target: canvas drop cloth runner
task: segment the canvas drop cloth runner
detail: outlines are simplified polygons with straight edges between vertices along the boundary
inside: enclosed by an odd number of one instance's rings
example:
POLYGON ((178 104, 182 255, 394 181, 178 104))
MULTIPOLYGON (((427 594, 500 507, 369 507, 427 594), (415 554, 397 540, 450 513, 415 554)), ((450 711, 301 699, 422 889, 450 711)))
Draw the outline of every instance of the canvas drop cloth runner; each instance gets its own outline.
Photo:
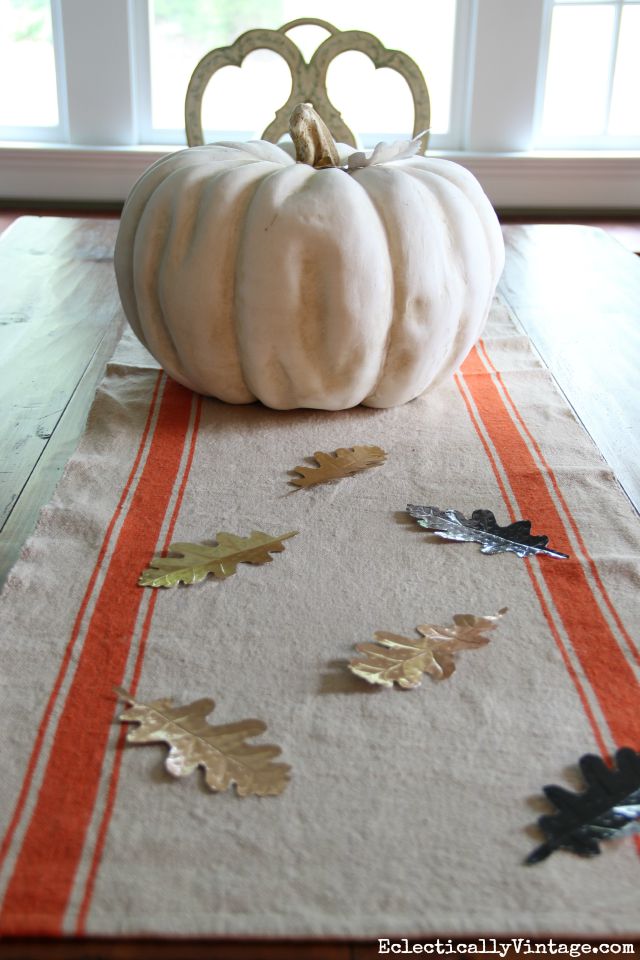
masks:
POLYGON ((170 381, 126 334, 97 393, 84 437, 0 598, 2 685, 0 928, 3 934, 117 934, 359 937, 494 933, 640 934, 640 848, 633 837, 603 844, 601 856, 590 860, 559 851, 539 865, 523 867, 523 858, 542 840, 535 821, 549 808, 540 791, 549 782, 580 789, 576 760, 586 752, 610 756, 619 745, 640 749, 640 659, 638 651, 640 523, 608 468, 503 305, 497 302, 485 337, 449 384, 407 405, 385 411, 275 412, 256 405, 234 407, 196 396, 170 381), (165 745, 129 746, 113 689, 120 684, 147 701, 169 696, 181 705, 205 696, 216 700, 212 724, 259 716, 269 727, 255 742, 278 743, 293 775, 282 796, 262 798, 210 793, 198 773, 176 780, 164 771, 165 745), (379 629, 412 636, 417 623, 449 623, 454 613, 492 614, 510 608, 485 648, 460 654, 453 678, 407 691, 371 687, 345 669, 357 643, 370 641, 379 629), (241 565, 230 579, 165 590, 141 589, 136 580, 154 553, 174 541, 212 540, 222 530, 235 533, 300 531, 266 566, 241 565), (408 502, 470 511, 488 507, 501 523, 527 517, 568 560, 481 555, 478 545, 436 541, 403 514, 408 502), (288 472, 315 452, 361 443, 387 450, 387 464, 338 483, 290 493, 288 472))

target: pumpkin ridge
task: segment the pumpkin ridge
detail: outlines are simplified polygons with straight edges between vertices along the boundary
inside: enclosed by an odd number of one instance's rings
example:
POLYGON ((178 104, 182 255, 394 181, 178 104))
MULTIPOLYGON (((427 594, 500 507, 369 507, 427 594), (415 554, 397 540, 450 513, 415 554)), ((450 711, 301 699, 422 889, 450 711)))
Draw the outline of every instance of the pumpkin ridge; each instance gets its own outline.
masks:
MULTIPOLYGON (((216 377, 211 375, 211 364, 208 369, 194 364, 189 352, 193 347, 191 332, 175 324, 176 311, 183 311, 175 302, 168 302, 166 288, 172 290, 167 278, 179 271, 184 275, 190 274, 190 263, 198 246, 195 241, 195 229, 203 229, 206 221, 200 212, 211 208, 205 193, 215 194, 220 188, 220 179, 233 178, 246 168, 251 170, 250 176, 255 176, 256 163, 237 162, 226 166, 218 166, 211 177, 199 164, 194 168, 174 170, 157 188, 160 203, 166 193, 171 197, 171 177, 186 176, 186 183, 180 185, 178 194, 182 202, 179 206, 172 202, 167 203, 170 227, 163 239, 162 253, 155 266, 156 282, 150 293, 151 313, 159 318, 159 322, 152 325, 157 335, 159 328, 165 332, 175 350, 174 362, 165 364, 172 376, 191 389, 206 395, 217 396, 218 392, 214 389, 216 377), (176 248, 176 228, 186 216, 192 227, 183 232, 185 239, 181 247, 176 248), (197 181, 189 186, 189 177, 195 177, 197 181), (172 256, 177 258, 172 266, 172 256)), ((240 362, 234 322, 224 323, 224 314, 220 314, 221 328, 229 330, 234 347, 236 363, 230 355, 229 362, 231 385, 225 384, 222 399, 236 398, 232 402, 252 402, 255 398, 248 389, 240 362)), ((203 327, 196 321, 194 334, 197 339, 201 339, 203 327)), ((204 343, 201 352, 203 359, 210 354, 209 343, 204 343)), ((231 303, 226 317, 233 317, 233 303, 231 303)), ((253 182, 257 187, 262 179, 259 174, 253 182)), ((231 256, 231 265, 235 262, 231 256)), ((238 221, 237 212, 234 219, 238 221)))
POLYGON ((156 183, 156 177, 164 166, 174 167, 176 154, 170 154, 155 161, 141 178, 135 183, 126 200, 122 212, 114 253, 114 264, 118 288, 127 319, 135 333, 146 348, 147 344, 143 334, 136 292, 136 272, 134 266, 134 253, 143 215, 158 183, 163 182, 164 176, 156 183))
MULTIPOLYGON (((403 263, 402 286, 398 288, 398 277, 394 275, 396 301, 384 367, 375 390, 365 399, 368 406, 390 406, 389 387, 392 393, 399 369, 405 373, 402 394, 395 393, 392 406, 414 399, 431 386, 444 353, 450 343, 450 334, 444 352, 434 341, 442 327, 442 294, 450 302, 450 278, 441 256, 441 230, 448 231, 448 215, 439 199, 417 178, 407 178, 401 161, 396 161, 393 167, 383 165, 366 168, 360 172, 376 181, 384 170, 386 178, 394 178, 397 192, 391 203, 387 192, 380 190, 386 228, 391 238, 390 247, 391 263, 403 263), (403 205, 420 211, 418 227, 409 244, 409 250, 403 248, 402 236, 407 234, 402 212, 403 205), (424 237, 421 232, 424 228, 431 242, 429 261, 413 260, 411 247, 419 249, 424 237), (419 297, 415 296, 415 271, 420 275, 422 282, 419 297), (436 323, 434 315, 440 318, 436 323)), ((447 326, 452 327, 452 318, 448 315, 447 326)))
MULTIPOLYGON (((240 211, 236 211, 233 250, 228 250, 228 258, 233 266, 233 281, 230 286, 231 294, 231 301, 229 314, 230 318, 229 323, 239 375, 245 390, 252 396, 252 403, 257 397, 248 382, 243 360, 243 353, 239 342, 238 327, 234 319, 237 314, 238 278, 242 267, 241 252, 249 209, 259 189, 265 181, 281 172, 274 161, 256 159, 256 162, 269 163, 271 167, 276 167, 261 177, 257 177, 243 195, 240 211)), ((226 173, 232 174, 233 170, 226 173)))
MULTIPOLYGON (((480 337, 486 324, 495 292, 495 288, 504 267, 504 246, 498 247, 491 243, 491 230, 496 227, 500 230, 499 222, 493 208, 476 179, 467 172, 464 167, 460 167, 460 171, 452 170, 450 165, 443 167, 439 175, 458 188, 470 206, 480 225, 485 242, 484 247, 488 255, 491 271, 491 280, 482 318, 471 337, 471 344, 464 349, 465 357, 473 343, 480 337), (454 173, 458 174, 458 181, 453 177, 454 173)), ((454 341, 454 347, 458 348, 463 329, 459 327, 458 334, 454 341)), ((436 380, 440 381, 445 372, 441 371, 436 380)))
MULTIPOLYGON (((357 178, 349 173, 348 178, 349 182, 355 185, 359 197, 364 196, 370 209, 373 213, 379 228, 379 233, 384 238, 385 262, 389 257, 389 243, 384 221, 376 205, 367 191, 357 178)), ((319 385, 321 393, 333 393, 335 389, 340 389, 340 385, 344 380, 344 376, 338 365, 336 369, 324 370, 322 381, 319 385)), ((375 385, 379 376, 389 342, 390 328, 390 323, 386 330, 384 345, 376 347, 380 354, 376 375, 369 378, 375 385)), ((354 407, 362 404, 371 391, 371 387, 358 390, 357 399, 353 399, 350 406, 354 407)), ((351 253, 349 248, 338 244, 336 250, 341 260, 346 263, 351 253)), ((329 172, 334 177, 338 176, 342 177, 345 171, 332 167, 316 169, 316 175, 323 172, 329 172)), ((368 352, 375 354, 369 343, 363 344, 361 360, 364 362, 368 352)), ((393 305, 394 299, 393 287, 395 280, 393 269, 388 271, 392 289, 390 300, 393 305)), ((316 272, 319 289, 326 287, 326 279, 323 285, 323 271, 316 272)), ((318 318, 328 312, 324 302, 318 304, 318 318)), ((360 205, 350 197, 348 203, 352 205, 355 213, 360 205)), ((313 178, 305 182, 305 186, 313 184, 313 178)), ((322 328, 326 327, 326 322, 321 324, 322 328)), ((301 341, 305 339, 301 332, 301 341)), ((324 340, 324 334, 319 340, 324 340)))
MULTIPOLYGON (((467 219, 471 210, 484 242, 480 247, 481 252, 488 252, 490 243, 486 236, 485 227, 475 206, 459 183, 442 174, 440 170, 434 170, 423 164, 416 164, 414 159, 408 159, 405 168, 407 174, 424 186, 439 205, 450 237, 450 251, 454 252, 458 275, 464 295, 454 331, 440 359, 438 372, 430 385, 435 385, 459 366, 472 346, 481 334, 487 319, 487 313, 474 308, 474 304, 471 298, 476 293, 476 284, 469 282, 468 263, 472 262, 470 257, 464 255, 460 243, 461 238, 466 239, 470 231, 465 224, 454 230, 452 224, 452 212, 462 208, 467 219), (477 321, 471 326, 475 317, 477 321), (459 203, 462 198, 464 205, 459 203)), ((488 275, 491 271, 480 271, 486 279, 487 288, 493 289, 498 277, 488 275)))
POLYGON ((172 344, 175 356, 175 371, 168 371, 182 383, 189 384, 191 380, 183 351, 176 338, 171 321, 171 311, 167 303, 166 279, 170 272, 167 268, 170 261, 174 258, 184 264, 193 240, 193 234, 202 204, 202 194, 206 189, 209 181, 202 174, 197 180, 193 173, 200 167, 199 163, 185 172, 181 167, 169 173, 156 192, 162 194, 169 193, 168 213, 169 219, 169 229, 165 235, 156 271, 158 279, 156 301, 162 327, 172 344), (172 201, 173 189, 172 179, 182 180, 180 194, 183 204, 178 210, 172 201), (181 245, 183 249, 181 257, 176 249, 181 245), (189 184, 189 177, 193 177, 193 181, 189 184))
POLYGON ((174 355, 176 371, 168 370, 175 379, 177 374, 181 382, 189 379, 185 373, 183 360, 172 326, 168 321, 168 311, 166 303, 166 294, 163 280, 166 276, 166 268, 172 239, 175 229, 175 217, 170 213, 170 228, 165 239, 162 249, 162 253, 158 263, 157 274, 160 281, 157 288, 157 307, 162 329, 171 343, 174 355))
POLYGON ((162 363, 169 374, 175 377, 175 372, 180 373, 180 362, 172 331, 167 328, 164 311, 160 303, 160 292, 156 290, 153 281, 158 274, 156 264, 165 265, 166 240, 162 245, 159 253, 154 260, 145 235, 148 229, 153 235, 153 225, 157 226, 157 219, 164 220, 170 231, 171 221, 171 210, 168 206, 155 209, 147 203, 139 219, 133 245, 134 281, 134 293, 140 330, 136 332, 144 345, 155 356, 158 349, 157 342, 170 353, 170 360, 162 363), (151 301, 151 309, 140 309, 141 300, 144 306, 145 299, 151 301), (140 258, 148 269, 140 269, 140 258), (148 320, 151 311, 151 324, 148 320), (147 276, 150 271, 152 276, 147 276))
MULTIPOLYGON (((466 202, 470 206, 481 225, 487 250, 490 258, 494 281, 497 282, 504 266, 504 245, 499 246, 492 242, 496 225, 500 230, 498 218, 492 205, 476 178, 464 166, 439 158, 431 158, 421 157, 422 161, 428 160, 430 173, 445 180, 458 189, 466 202)), ((419 170, 424 168, 424 164, 417 164, 415 156, 402 161, 408 169, 419 170)))
MULTIPOLYGON (((243 252, 246 236, 250 231, 251 207, 258 194, 261 190, 266 189, 269 182, 284 171, 294 169, 291 165, 287 164, 257 181, 256 188, 252 193, 244 209, 240 222, 235 260, 235 275, 232 294, 233 302, 233 314, 237 319, 233 326, 234 339, 241 372, 246 387, 260 402, 264 402, 252 383, 251 371, 247 370, 245 359, 245 352, 242 348, 241 339, 241 317, 244 312, 239 302, 240 296, 239 289, 245 273, 245 256, 243 252)), ((291 379, 287 371, 281 366, 283 371, 291 387, 291 379)), ((264 357, 266 363, 268 358, 264 357)))
POLYGON ((203 228, 207 213, 207 201, 210 194, 214 192, 220 179, 232 176, 238 167, 245 166, 255 167, 255 163, 268 163, 274 167, 273 161, 261 161, 256 158, 251 160, 246 163, 239 163, 231 168, 226 167, 219 170, 205 182, 205 187, 203 191, 203 195, 197 213, 195 227, 193 231, 192 238, 191 247, 197 247, 200 233, 203 228))
MULTIPOLYGON (((327 313, 326 280, 323 284, 323 271, 318 265, 312 253, 301 255, 299 262, 299 291, 298 298, 303 317, 298 332, 299 342, 298 347, 308 359, 321 352, 323 343, 326 339, 327 313)), ((339 389, 342 378, 339 369, 328 371, 324 362, 322 372, 312 384, 307 381, 306 387, 307 395, 318 395, 339 389)), ((314 174, 301 181, 287 196, 287 201, 294 203, 301 202, 301 195, 312 189, 317 182, 315 178, 320 172, 335 171, 336 167, 328 166, 319 168, 312 167, 314 174)), ((296 381, 281 355, 279 359, 281 369, 286 375, 292 398, 300 391, 296 389, 296 381)), ((312 405, 306 396, 303 407, 312 405)), ((352 405, 358 405, 360 399, 352 405)), ((288 408, 296 405, 295 401, 288 408)))
MULTIPOLYGON (((242 341, 248 338, 253 340, 256 332, 245 305, 236 300, 236 336, 240 345, 241 362, 247 385, 261 402, 277 409, 291 409, 305 404, 295 399, 299 392, 299 385, 290 369, 291 361, 269 340, 258 359, 252 352, 242 350, 242 341), (281 379, 286 382, 280 384, 279 399, 267 399, 269 388, 266 381, 281 379), (259 371, 258 380, 254 375, 257 367, 259 371), (278 371, 283 375, 280 379, 277 375, 278 371)), ((267 231, 275 222, 285 205, 296 203, 319 172, 312 167, 301 162, 278 169, 274 175, 288 173, 275 184, 271 185, 271 176, 264 178, 252 198, 259 205, 259 193, 264 190, 267 194, 266 204, 276 210, 267 226, 263 225, 259 214, 247 207, 243 221, 242 233, 243 239, 239 248, 236 293, 239 299, 239 291, 246 277, 251 277, 253 272, 251 267, 244 268, 245 263, 252 255, 245 252, 245 238, 249 247, 256 217, 261 224, 261 230, 267 231)))
MULTIPOLYGON (((148 238, 140 239, 153 215, 149 210, 149 205, 157 196, 164 184, 184 176, 185 168, 175 164, 178 154, 172 154, 155 162, 144 177, 134 185, 123 210, 114 259, 119 287, 124 304, 124 299, 121 288, 125 287, 127 304, 125 309, 130 325, 145 347, 155 354, 149 344, 148 325, 144 316, 145 311, 140 308, 140 289, 136 276, 139 272, 134 266, 141 246, 147 248, 148 238), (136 206, 135 228, 132 235, 128 236, 122 229, 122 224, 130 221, 131 208, 136 206), (126 260, 123 268, 121 252, 129 242, 133 253, 130 267, 126 260), (158 174, 163 166, 169 166, 168 170, 157 182, 153 174, 158 174), (122 274, 124 268, 128 275, 123 281, 122 274), (133 291, 133 297, 128 296, 129 286, 133 291)), ((162 324, 175 362, 175 367, 179 366, 179 359, 173 336, 166 326, 164 315, 162 324)), ((169 202, 165 211, 169 224, 173 222, 174 216, 169 202)), ((188 172, 206 165, 204 160, 189 165, 188 172)))
MULTIPOLYGON (((156 199, 155 193, 171 175, 185 169, 183 165, 188 160, 188 169, 211 166, 210 146, 196 147, 170 154, 155 161, 133 186, 123 207, 115 250, 114 263, 118 288, 127 318, 138 339, 149 349, 135 289, 133 254, 143 217, 148 205, 156 199)), ((254 163, 258 158, 250 153, 223 161, 228 165, 233 162, 233 167, 254 163)), ((218 145, 216 152, 222 151, 226 154, 233 152, 224 145, 218 145)), ((234 146, 233 151, 240 154, 239 148, 234 146)), ((217 156, 213 162, 221 162, 221 158, 217 156)))
MULTIPOLYGON (((231 274, 231 281, 228 286, 229 302, 226 314, 218 313, 217 325, 219 334, 223 329, 230 342, 226 346, 230 352, 227 366, 238 383, 230 388, 237 395, 238 389, 246 395, 243 399, 232 402, 252 403, 257 398, 248 385, 243 365, 237 330, 234 320, 237 307, 236 301, 237 276, 239 268, 239 251, 247 211, 257 191, 266 178, 281 170, 274 161, 255 158, 255 162, 241 165, 251 167, 252 179, 247 183, 234 187, 234 211, 231 223, 225 223, 225 241, 222 245, 222 254, 217 250, 217 261, 221 264, 220 277, 231 274), (262 174, 255 175, 257 164, 269 164, 262 174)), ((232 183, 237 171, 237 165, 232 168, 222 169, 210 185, 210 195, 204 204, 203 231, 206 224, 206 213, 215 202, 215 193, 221 190, 224 194, 227 181, 232 183)), ((229 386, 215 390, 211 383, 215 380, 210 368, 202 373, 202 381, 205 385, 201 392, 225 401, 229 396, 229 386)), ((205 357, 215 351, 208 336, 202 344, 202 352, 205 357)), ((194 242, 192 254, 197 264, 202 242, 194 242)), ((214 316, 218 302, 212 298, 210 314, 214 316)))
MULTIPOLYGON (((189 222, 189 229, 185 231, 186 239, 184 252, 180 258, 182 268, 187 265, 197 244, 198 234, 203 232, 208 195, 215 191, 221 179, 233 175, 237 167, 249 165, 250 162, 236 164, 231 168, 223 166, 208 177, 203 177, 198 183, 190 199, 193 209, 189 222)), ((176 225, 182 222, 185 212, 173 209, 172 228, 165 245, 165 258, 158 271, 159 281, 159 289, 162 293, 163 315, 165 325, 171 332, 172 326, 168 316, 170 312, 166 302, 165 285, 163 281, 167 274, 166 267, 167 261, 175 234, 176 225)), ((185 373, 191 365, 177 343, 176 348, 180 360, 181 372, 187 381, 191 383, 191 389, 194 389, 194 377, 185 373)), ((183 184, 181 194, 184 198, 185 189, 183 184)), ((198 388, 199 393, 205 392, 198 388)))
MULTIPOLYGON (((397 325, 399 309, 398 298, 398 285, 395 270, 390 270, 392 288, 391 297, 392 310, 385 341, 381 351, 378 374, 372 389, 366 395, 361 402, 365 404, 375 397, 384 378, 393 337, 393 333, 397 325)), ((381 211, 379 201, 369 193, 364 184, 359 181, 369 179, 371 175, 378 176, 381 172, 370 167, 351 172, 351 178, 361 186, 363 191, 377 214, 385 239, 388 257, 391 263, 395 263, 394 252, 395 242, 392 240, 388 221, 381 211)), ((384 176, 393 175, 393 171, 385 169, 384 176)))

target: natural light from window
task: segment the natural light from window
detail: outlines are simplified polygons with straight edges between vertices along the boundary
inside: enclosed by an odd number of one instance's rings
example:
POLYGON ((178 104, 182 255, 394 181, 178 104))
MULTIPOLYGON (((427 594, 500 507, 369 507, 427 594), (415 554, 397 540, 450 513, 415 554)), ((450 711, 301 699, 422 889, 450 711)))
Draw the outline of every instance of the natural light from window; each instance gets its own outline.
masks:
POLYGON ((640 138, 640 0, 610 0, 606 3, 583 0, 558 0, 553 6, 541 127, 541 138, 569 142, 573 139, 640 138))
MULTIPOLYGON (((454 47, 456 0, 396 0, 392 7, 363 0, 276 0, 221 0, 214 4, 204 0, 150 0, 150 33, 152 126, 159 131, 184 128, 184 98, 189 78, 199 59, 210 49, 232 43, 242 32, 255 27, 277 28, 302 16, 324 19, 340 29, 363 29, 376 35, 386 47, 403 50, 417 62, 427 79, 432 105, 432 133, 444 133, 449 129, 454 47)), ((210 82, 203 104, 204 129, 256 136, 273 118, 274 111, 286 101, 290 88, 290 74, 284 61, 272 51, 256 51, 247 57, 241 70, 234 67, 223 68, 210 82)), ((333 62, 328 71, 328 93, 350 127, 359 133, 409 134, 413 126, 413 105, 408 88, 400 76, 386 69, 376 71, 368 57, 359 53, 344 53, 333 62)), ((328 35, 318 27, 294 30, 290 37, 303 50, 306 60, 328 35)))
POLYGON ((55 64, 50 5, 49 0, 0 0, 0 108, 0 127, 56 127, 59 121, 55 64))

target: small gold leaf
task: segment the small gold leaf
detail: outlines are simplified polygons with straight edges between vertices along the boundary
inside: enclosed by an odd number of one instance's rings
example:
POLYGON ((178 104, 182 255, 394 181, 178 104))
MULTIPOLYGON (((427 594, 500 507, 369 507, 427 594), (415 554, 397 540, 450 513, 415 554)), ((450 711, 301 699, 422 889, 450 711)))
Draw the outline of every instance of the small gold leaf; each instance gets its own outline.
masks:
POLYGON ((490 639, 482 634, 495 629, 501 617, 507 612, 507 608, 502 608, 497 615, 481 617, 469 614, 458 614, 453 617, 453 626, 420 625, 415 628, 422 637, 415 639, 381 631, 375 632, 376 642, 357 644, 355 649, 366 656, 362 659, 352 659, 348 668, 355 674, 370 683, 390 687, 395 683, 404 688, 410 689, 420 685, 424 673, 428 674, 436 681, 447 679, 455 670, 454 654, 461 650, 478 648, 488 643, 490 639))
POLYGON ((268 728, 261 720, 249 719, 226 725, 212 726, 204 719, 216 706, 212 699, 204 698, 187 705, 174 707, 171 698, 155 700, 148 704, 139 702, 122 688, 114 688, 117 695, 132 705, 119 716, 121 722, 141 724, 127 734, 127 742, 145 744, 164 741, 171 748, 165 762, 166 770, 175 777, 189 776, 198 766, 204 767, 206 783, 213 792, 226 791, 234 782, 239 796, 254 794, 259 796, 278 795, 284 790, 289 779, 290 765, 270 762, 282 752, 279 747, 269 744, 253 745, 245 743, 245 739, 262 733, 268 728))
POLYGON ((318 466, 296 466, 292 471, 302 475, 290 481, 292 485, 302 488, 324 483, 332 482, 384 463, 387 455, 383 449, 377 446, 369 445, 363 445, 350 448, 339 448, 333 454, 320 451, 314 453, 313 457, 317 462, 318 466))
POLYGON ((139 586, 170 587, 180 583, 190 584, 202 581, 210 574, 218 579, 224 579, 236 573, 238 563, 248 563, 258 565, 273 561, 270 553, 282 552, 284 548, 282 541, 295 536, 296 531, 286 533, 277 537, 258 531, 253 531, 249 537, 244 538, 225 532, 216 533, 217 546, 189 543, 175 543, 170 545, 168 556, 155 556, 138 580, 139 586))

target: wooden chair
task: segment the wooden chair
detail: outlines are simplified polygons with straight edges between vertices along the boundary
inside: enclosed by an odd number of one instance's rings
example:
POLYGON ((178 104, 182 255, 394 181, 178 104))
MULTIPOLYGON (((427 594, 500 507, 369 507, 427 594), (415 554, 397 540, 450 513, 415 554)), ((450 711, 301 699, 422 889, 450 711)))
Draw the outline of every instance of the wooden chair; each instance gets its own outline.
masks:
MULTIPOLYGON (((274 119, 261 134, 262 139, 275 143, 288 131, 289 117, 294 107, 301 102, 311 103, 327 124, 335 139, 353 146, 357 145, 353 134, 329 99, 326 87, 326 78, 329 65, 336 56, 346 51, 358 51, 367 55, 376 68, 387 67, 400 73, 408 85, 413 99, 414 109, 413 137, 430 128, 430 100, 426 82, 417 64, 406 54, 397 50, 389 50, 372 34, 355 30, 341 31, 326 21, 313 18, 302 18, 290 22, 276 30, 254 29, 244 33, 230 46, 217 48, 208 52, 197 65, 189 82, 185 104, 185 123, 188 146, 204 145, 201 113, 203 96, 207 85, 215 73, 226 65, 240 66, 250 52, 260 49, 270 49, 282 56, 291 71, 292 87, 288 100, 276 111, 274 119), (316 50, 308 63, 304 59, 300 50, 287 35, 292 28, 305 25, 321 26, 330 34, 316 50)), ((423 138, 421 152, 425 152, 428 134, 423 138)))

